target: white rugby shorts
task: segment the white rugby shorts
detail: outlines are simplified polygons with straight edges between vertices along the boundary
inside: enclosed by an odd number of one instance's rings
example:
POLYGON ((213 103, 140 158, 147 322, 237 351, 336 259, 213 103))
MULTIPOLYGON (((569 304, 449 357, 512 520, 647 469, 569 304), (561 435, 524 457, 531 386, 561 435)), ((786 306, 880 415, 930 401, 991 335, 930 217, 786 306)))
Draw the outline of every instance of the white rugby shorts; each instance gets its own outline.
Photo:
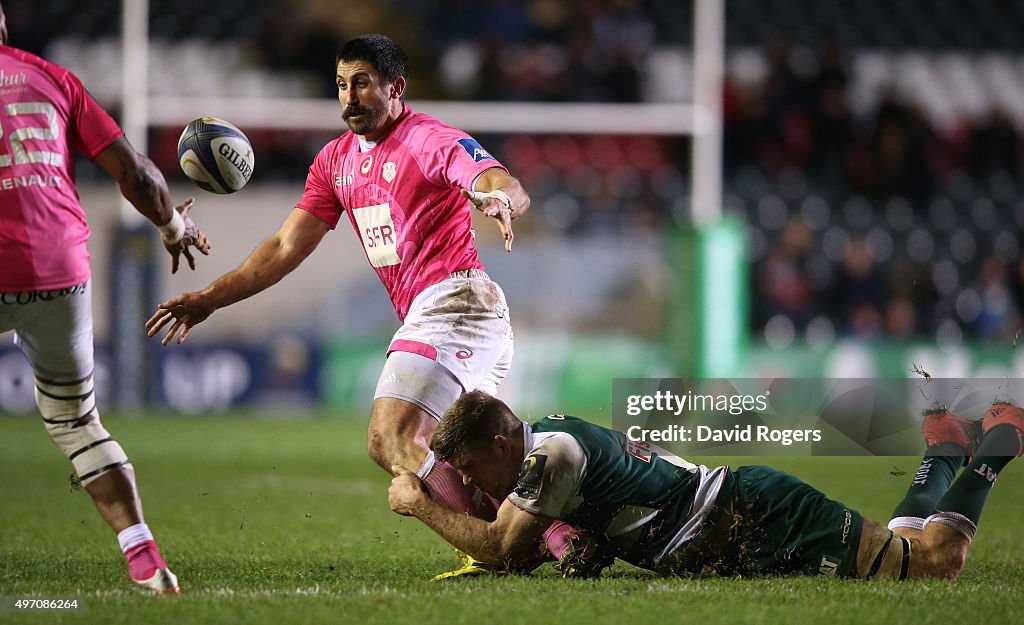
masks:
POLYGON ((91 281, 67 288, 27 292, 0 292, 0 333, 14 330, 14 342, 26 356, 37 376, 44 379, 59 382, 78 380, 92 373, 94 362, 93 331, 91 300, 91 281))
POLYGON ((404 323, 394 336, 388 349, 388 358, 379 380, 374 397, 394 397, 415 403, 439 419, 464 390, 479 390, 493 394, 508 373, 514 353, 513 336, 507 303, 500 287, 481 270, 465 270, 453 274, 446 280, 427 288, 414 299, 404 323))

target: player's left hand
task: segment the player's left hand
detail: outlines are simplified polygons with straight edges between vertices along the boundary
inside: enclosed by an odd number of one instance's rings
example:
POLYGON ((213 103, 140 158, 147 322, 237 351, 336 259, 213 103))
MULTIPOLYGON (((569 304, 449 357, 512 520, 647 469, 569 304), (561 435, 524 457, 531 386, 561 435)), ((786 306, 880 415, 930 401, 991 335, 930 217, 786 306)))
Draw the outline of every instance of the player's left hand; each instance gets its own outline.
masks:
POLYGON ((171 273, 175 274, 179 266, 179 257, 184 255, 191 270, 195 270, 195 259, 190 248, 194 248, 205 255, 209 255, 210 244, 206 236, 188 215, 188 211, 194 206, 195 198, 190 196, 183 204, 175 208, 183 217, 185 224, 185 233, 181 240, 172 244, 164 243, 165 248, 171 256, 172 262, 171 273))
POLYGON ((415 473, 400 465, 393 465, 391 469, 394 477, 389 488, 388 495, 389 505, 394 512, 404 516, 415 516, 417 511, 421 509, 423 500, 430 497, 423 483, 415 473))
POLYGON ((460 190, 463 197, 467 199, 479 210, 485 215, 496 220, 505 242, 505 251, 510 253, 514 236, 512 228, 512 213, 511 204, 506 194, 502 192, 475 192, 464 188, 460 190))

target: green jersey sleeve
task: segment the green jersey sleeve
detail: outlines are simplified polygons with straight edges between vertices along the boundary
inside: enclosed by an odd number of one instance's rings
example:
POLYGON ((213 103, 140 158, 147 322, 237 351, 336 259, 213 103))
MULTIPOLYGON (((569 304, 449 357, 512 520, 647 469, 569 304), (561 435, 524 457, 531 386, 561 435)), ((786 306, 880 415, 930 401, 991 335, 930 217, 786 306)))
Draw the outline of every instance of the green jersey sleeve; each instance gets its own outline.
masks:
POLYGON ((587 460, 583 450, 574 437, 565 433, 548 433, 535 436, 534 446, 528 453, 521 467, 516 487, 509 497, 513 504, 527 511, 554 518, 564 518, 577 508, 582 501, 580 491, 586 469, 587 460))

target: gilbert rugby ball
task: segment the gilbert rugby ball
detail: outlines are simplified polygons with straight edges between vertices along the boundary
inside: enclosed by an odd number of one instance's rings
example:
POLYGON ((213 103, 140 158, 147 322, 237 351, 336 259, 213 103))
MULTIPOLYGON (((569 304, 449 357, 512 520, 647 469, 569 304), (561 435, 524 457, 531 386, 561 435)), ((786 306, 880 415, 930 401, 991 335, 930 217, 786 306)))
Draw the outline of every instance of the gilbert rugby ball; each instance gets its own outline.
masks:
POLYGON ((190 122, 181 134, 178 144, 178 159, 183 172, 201 188, 217 194, 229 194, 242 189, 251 177, 254 167, 254 155, 252 145, 242 131, 227 121, 211 117, 202 117, 190 122))

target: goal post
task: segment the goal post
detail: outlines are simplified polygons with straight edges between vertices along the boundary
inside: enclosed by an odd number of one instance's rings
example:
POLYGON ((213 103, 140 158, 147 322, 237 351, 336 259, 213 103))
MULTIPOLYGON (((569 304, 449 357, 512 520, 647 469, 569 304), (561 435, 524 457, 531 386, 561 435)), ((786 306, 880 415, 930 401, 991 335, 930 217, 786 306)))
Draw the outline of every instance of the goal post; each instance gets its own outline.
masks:
MULTIPOLYGON (((486 102, 410 100, 411 107, 473 133, 554 135, 638 135, 690 137, 689 208, 687 218, 669 224, 665 239, 670 258, 690 258, 690 263, 673 263, 669 270, 671 286, 670 323, 666 324, 664 340, 680 376, 712 372, 724 374, 735 373, 722 363, 740 363, 744 340, 733 340, 711 347, 707 340, 692 342, 677 334, 681 328, 715 329, 708 337, 740 337, 746 330, 746 297, 731 298, 728 305, 737 307, 730 315, 721 314, 722 297, 715 298, 715 306, 679 301, 673 298, 705 297, 693 288, 698 283, 720 284, 725 280, 746 279, 743 255, 745 236, 739 224, 721 225, 722 181, 722 85, 725 61, 725 0, 693 0, 694 26, 692 102, 668 102, 627 104, 591 103, 486 102), (671 347, 690 344, 685 352, 671 347), (728 247, 730 254, 711 253, 728 247)), ((124 126, 136 147, 145 148, 145 129, 155 126, 179 128, 198 116, 219 116, 242 128, 341 131, 344 127, 338 100, 330 98, 183 96, 149 96, 146 81, 148 0, 123 0, 124 21, 124 126)), ((127 227, 137 216, 132 210, 122 210, 122 223, 127 227)), ((113 306, 119 306, 123 293, 115 295, 113 306)), ((734 288, 748 288, 745 281, 734 288)))

